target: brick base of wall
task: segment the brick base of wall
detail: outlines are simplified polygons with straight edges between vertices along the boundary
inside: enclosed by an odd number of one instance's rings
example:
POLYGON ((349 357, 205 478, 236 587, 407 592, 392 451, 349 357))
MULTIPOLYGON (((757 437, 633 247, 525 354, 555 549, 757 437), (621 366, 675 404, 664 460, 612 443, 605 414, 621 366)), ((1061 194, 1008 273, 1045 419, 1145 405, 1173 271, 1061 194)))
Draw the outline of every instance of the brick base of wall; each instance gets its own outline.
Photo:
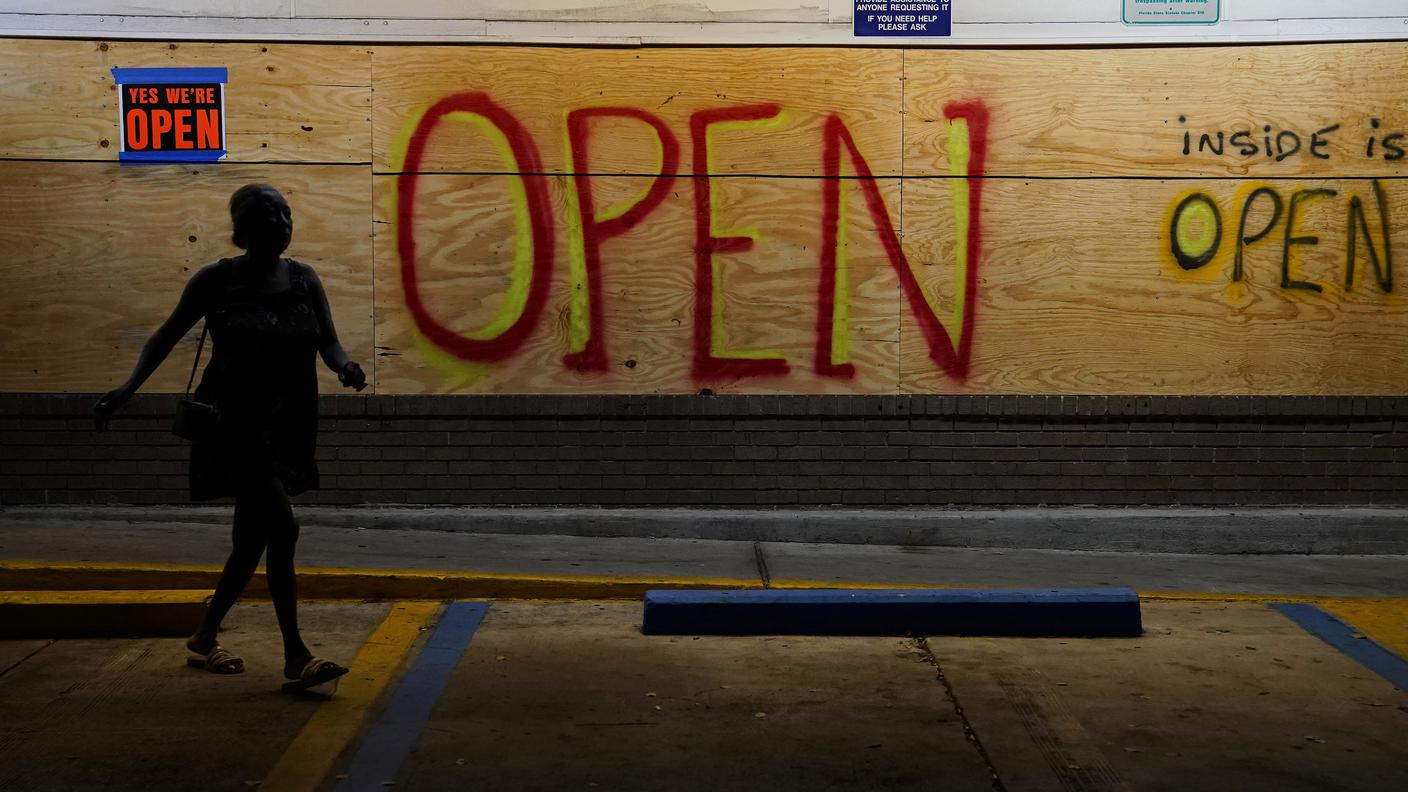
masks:
MULTIPOLYGON (((1408 397, 652 396, 337 396, 323 396, 319 457, 324 489, 300 497, 303 503, 666 505, 1097 505, 1408 504, 1408 397)), ((91 410, 96 394, 0 394, 0 504, 185 504, 188 445, 168 432, 176 396, 138 396, 102 435, 93 431, 91 410)))

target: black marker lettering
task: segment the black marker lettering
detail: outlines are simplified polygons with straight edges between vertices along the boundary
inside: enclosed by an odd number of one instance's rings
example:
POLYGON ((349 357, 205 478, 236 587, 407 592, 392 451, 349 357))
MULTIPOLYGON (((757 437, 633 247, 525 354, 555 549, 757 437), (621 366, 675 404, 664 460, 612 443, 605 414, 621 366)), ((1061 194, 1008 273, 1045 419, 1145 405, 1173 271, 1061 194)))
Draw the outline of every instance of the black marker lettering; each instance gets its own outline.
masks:
POLYGON ((1244 248, 1266 237, 1278 223, 1283 210, 1283 198, 1271 187, 1261 187, 1249 194, 1243 206, 1239 226, 1232 278, 1233 283, 1243 281, 1244 248), (1254 203, 1262 196, 1270 197, 1272 204, 1272 213, 1270 219, 1262 230, 1250 236, 1246 235, 1247 220, 1254 203))
POLYGON ((1300 137, 1294 132, 1287 130, 1279 133, 1276 137, 1276 142, 1277 152, 1276 161, 1280 162, 1300 151, 1302 145, 1300 137), (1285 142, 1289 138, 1295 146, 1287 150, 1285 142))
POLYGON ((1181 268, 1186 271, 1196 270, 1211 261, 1220 246, 1222 235, 1222 219, 1219 209, 1211 197, 1203 193, 1194 193, 1182 200, 1174 211, 1170 228, 1170 238, 1173 255, 1181 268), (1195 254, 1185 252, 1179 238, 1179 231, 1184 213, 1198 203, 1204 204, 1211 213, 1214 223, 1214 238, 1205 251, 1195 254))
POLYGON ((1327 160, 1330 159, 1330 155, 1321 153, 1317 149, 1328 146, 1329 141, 1322 139, 1321 135, 1327 135, 1339 129, 1341 125, 1336 124, 1316 131, 1312 136, 1312 140, 1310 146, 1310 152, 1314 157, 1327 160))
POLYGON ((1385 161, 1396 161, 1404 159, 1405 155, 1408 155, 1404 148, 1399 145, 1399 141, 1405 140, 1408 136, 1403 133, 1395 133, 1385 137, 1382 142, 1383 147, 1386 152, 1384 157, 1385 161))
POLYGON ((1282 276, 1281 285, 1283 289, 1295 289, 1322 292, 1324 287, 1313 282, 1297 280, 1291 277, 1291 269, 1293 245, 1318 245, 1320 239, 1316 236, 1295 236, 1295 223, 1298 209, 1301 204, 1314 199, 1324 197, 1334 197, 1338 193, 1331 189, 1313 189, 1311 190, 1298 190, 1292 194, 1287 212, 1282 255, 1282 276))
POLYGON ((1229 140, 1230 144, 1239 148, 1241 156, 1246 157, 1255 156, 1259 151, 1258 147, 1253 141, 1251 137, 1251 133, 1247 131, 1241 131, 1233 134, 1229 140))
POLYGON ((1347 292, 1353 288, 1358 234, 1362 232, 1367 244, 1369 259, 1379 286, 1386 293, 1392 293, 1393 283, 1393 263, 1391 249, 1391 235, 1386 194, 1379 180, 1372 180, 1372 184, 1379 210, 1382 230, 1383 254, 1381 259, 1369 230, 1361 199, 1357 195, 1350 198, 1348 221, 1348 237, 1345 287, 1347 292))

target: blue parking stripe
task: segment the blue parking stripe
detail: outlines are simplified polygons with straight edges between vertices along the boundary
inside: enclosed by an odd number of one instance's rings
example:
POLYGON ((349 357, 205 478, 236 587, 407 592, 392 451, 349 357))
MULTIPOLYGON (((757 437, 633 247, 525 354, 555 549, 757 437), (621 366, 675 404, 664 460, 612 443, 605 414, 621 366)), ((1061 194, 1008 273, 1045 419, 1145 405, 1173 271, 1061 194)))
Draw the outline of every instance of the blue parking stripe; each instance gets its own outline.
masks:
POLYGON ((1408 691, 1408 662, 1368 638, 1362 637, 1351 627, 1320 608, 1309 604, 1290 604, 1285 603, 1271 605, 1304 629, 1376 673, 1401 690, 1408 691))
POLYGON ((399 686, 381 716, 371 728, 359 747, 343 779, 335 788, 337 792, 385 791, 387 781, 393 781, 425 726, 453 671, 489 607, 488 602, 454 602, 449 605, 431 637, 399 686))

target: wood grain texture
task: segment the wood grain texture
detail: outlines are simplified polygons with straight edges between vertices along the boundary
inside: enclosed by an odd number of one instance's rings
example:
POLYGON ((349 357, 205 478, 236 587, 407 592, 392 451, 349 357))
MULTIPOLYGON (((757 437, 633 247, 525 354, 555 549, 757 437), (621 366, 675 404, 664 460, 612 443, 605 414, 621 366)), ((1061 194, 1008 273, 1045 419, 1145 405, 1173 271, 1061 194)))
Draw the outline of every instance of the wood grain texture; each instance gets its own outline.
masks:
MULTIPOLYGON (((1382 255, 1381 225, 1369 181, 1207 182, 1092 180, 1078 182, 991 180, 985 187, 985 251, 981 262, 972 378, 963 384, 934 371, 910 315, 903 318, 903 386, 910 392, 1086 394, 1396 394, 1408 377, 1408 308, 1399 285, 1388 295, 1374 281, 1361 233, 1354 288, 1344 289, 1348 200, 1357 194, 1363 201, 1374 241, 1382 255), (1286 214, 1266 237, 1245 247, 1244 283, 1232 283, 1234 244, 1243 201, 1255 186, 1275 186, 1288 204, 1295 189, 1330 188, 1340 194, 1299 205, 1294 236, 1318 236, 1318 244, 1292 246, 1292 277, 1320 284, 1324 292, 1287 289, 1280 285, 1286 214), (1173 262, 1168 232, 1169 212, 1190 189, 1204 191, 1217 202, 1224 220, 1223 244, 1215 258, 1199 270, 1185 272, 1173 262)), ((905 182, 906 243, 916 262, 945 260, 951 234, 949 185, 938 179, 905 182)), ((1399 182, 1385 182, 1395 251, 1408 244, 1408 190, 1399 182)), ((1246 236, 1255 236, 1271 219, 1270 199, 1261 198, 1249 214, 1246 236)), ((934 291, 945 292, 949 271, 915 267, 934 291)))
MULTIPOLYGON (((114 164, 1 162, 0 244, 8 253, 7 265, 0 271, 0 387, 9 392, 103 392, 120 384, 130 373, 145 342, 170 313, 190 275, 203 264, 240 252, 231 244, 227 202, 233 190, 248 182, 268 182, 280 188, 295 212, 295 237, 288 254, 314 267, 327 290, 343 346, 372 373, 370 196, 368 168, 294 166, 124 167, 114 164)), ((184 390, 201 327, 198 323, 145 386, 143 392, 179 392, 184 390)), ((319 365, 322 392, 341 391, 334 375, 319 365)))
POLYGON ((47 159, 117 160, 120 141, 117 96, 111 72, 112 67, 226 67, 230 73, 225 97, 228 159, 233 162, 297 161, 304 162, 366 162, 370 148, 370 63, 365 47, 244 43, 235 44, 21 40, 0 40, 0 101, 6 109, 0 116, 0 157, 47 159))
MULTIPOLYGON (((898 175, 900 166, 900 53, 896 50, 824 49, 612 49, 379 47, 374 50, 376 167, 379 173, 401 170, 405 139, 425 109, 446 96, 467 91, 486 92, 531 132, 546 172, 565 173, 565 114, 572 109, 599 106, 626 106, 649 111, 665 121, 681 145, 682 169, 691 169, 690 115, 698 110, 770 103, 779 105, 783 114, 777 126, 758 129, 718 129, 711 134, 720 155, 709 165, 714 174, 814 175, 820 172, 820 131, 826 116, 838 112, 864 146, 876 175, 898 175)), ((513 170, 471 125, 446 121, 433 133, 421 171, 504 172, 513 170)), ((651 139, 637 134, 618 138, 594 131, 591 166, 594 172, 629 174, 654 173, 655 151, 651 139)))
MULTIPOLYGON (((714 223, 717 230, 752 228, 758 234, 755 248, 745 253, 721 255, 727 343, 732 347, 776 348, 788 359, 792 371, 783 377, 701 383, 691 377, 695 302, 694 219, 692 185, 678 183, 666 201, 633 230, 606 242, 602 249, 602 299, 609 367, 601 373, 581 373, 562 364, 569 347, 570 286, 566 231, 557 234, 554 274, 543 319, 517 355, 495 364, 466 363, 433 348, 419 333, 405 303, 392 208, 397 178, 376 177, 378 220, 376 267, 378 393, 690 393, 706 386, 718 392, 894 392, 898 382, 898 290, 869 220, 861 212, 852 217, 849 280, 853 359, 860 373, 851 381, 813 375, 820 230, 820 181, 737 178, 713 180, 721 210, 714 223)), ((429 310, 439 320, 464 335, 488 324, 506 292, 515 236, 511 211, 505 212, 507 176, 421 176, 416 220, 420 281, 429 310)), ((563 177, 537 177, 547 181, 559 230, 565 228, 568 181, 563 177)), ((630 195, 644 188, 644 179, 632 177, 604 177, 602 193, 630 195)), ((891 179, 882 186, 888 199, 898 204, 899 182, 891 179)))
POLYGON ((1408 81, 1408 48, 1396 43, 1292 46, 1094 50, 905 50, 905 175, 947 174, 947 143, 941 115, 944 103, 955 100, 985 100, 991 110, 993 139, 988 166, 989 174, 1076 177, 1122 175, 1158 176, 1299 177, 1408 175, 1408 158, 1392 161, 1364 156, 1372 119, 1380 120, 1380 134, 1408 131, 1402 86, 1408 81), (1208 132, 1214 144, 1218 130, 1228 139, 1236 131, 1249 131, 1259 150, 1253 157, 1233 153, 1237 147, 1224 142, 1222 157, 1198 149, 1201 133, 1208 132), (1283 159, 1265 157, 1262 141, 1268 124, 1273 137, 1289 129, 1303 140, 1300 152, 1283 159), (1313 133, 1337 124, 1341 128, 1324 136, 1329 145, 1318 150, 1327 160, 1309 153, 1313 133), (1183 156, 1183 131, 1192 130, 1192 154, 1183 156))
MULTIPOLYGON (((33 41, 0 44, 1 125, 0 156, 54 160, 116 158, 95 142, 116 132, 110 66, 223 65, 231 68, 231 158, 286 158, 295 164, 127 168, 101 162, 3 162, 0 240, 16 262, 2 275, 6 391, 104 390, 120 382, 193 268, 230 252, 225 200, 243 182, 268 181, 285 190, 301 220, 292 253, 317 267, 328 284, 344 340, 385 393, 828 393, 1393 394, 1408 380, 1402 285, 1386 294, 1369 271, 1361 233, 1354 289, 1344 288, 1349 197, 1360 197, 1374 243, 1382 251, 1377 199, 1368 177, 1382 177, 1394 252, 1408 248, 1408 180, 1408 160, 1384 160, 1388 134, 1408 150, 1408 47, 1379 45, 1094 50, 634 49, 294 46, 120 43, 33 41), (495 363, 465 363, 422 338, 403 291, 395 199, 407 134, 426 106, 460 91, 485 91, 532 135, 548 200, 554 259, 543 315, 519 349, 495 363), (845 180, 851 379, 815 373, 822 259, 824 123, 837 112, 864 153, 915 272, 947 332, 958 333, 958 247, 944 108, 948 101, 983 101, 991 114, 981 220, 984 236, 968 379, 944 373, 927 346, 855 180, 845 180), (660 117, 680 144, 680 172, 661 205, 629 231, 602 243, 601 301, 608 370, 584 373, 562 362, 574 345, 571 227, 576 209, 565 139, 567 111, 594 106, 636 107, 660 117), (775 102, 781 119, 771 126, 718 128, 709 147, 714 235, 757 237, 751 251, 719 253, 724 347, 777 350, 790 364, 785 375, 717 381, 695 373, 697 205, 689 118, 699 110, 775 102), (1246 251, 1244 283, 1229 282, 1242 201, 1258 185, 1274 188, 1286 204, 1297 188, 1339 191, 1301 207, 1293 236, 1316 235, 1319 244, 1293 246, 1294 278, 1323 285, 1321 292, 1281 286, 1285 219, 1246 251), (1169 213, 1192 189, 1208 192, 1224 220, 1222 247, 1209 265, 1185 273, 1170 254, 1169 213), (1306 149, 1281 161, 1182 153, 1181 127, 1223 133, 1267 124, 1301 133, 1306 149), (1323 159, 1309 154, 1309 134, 1338 122, 1323 159), (1364 136, 1378 134, 1377 158, 1365 157, 1364 136)), ((487 326, 501 312, 519 239, 509 160, 480 126, 450 117, 428 137, 413 217, 426 313, 463 336, 487 326)), ((658 164, 654 133, 638 120, 593 121, 588 150, 598 210, 639 196, 658 164)), ((179 391, 185 376, 177 354, 148 388, 179 391)), ((1269 219, 1267 198, 1248 215, 1254 226, 1269 219)))

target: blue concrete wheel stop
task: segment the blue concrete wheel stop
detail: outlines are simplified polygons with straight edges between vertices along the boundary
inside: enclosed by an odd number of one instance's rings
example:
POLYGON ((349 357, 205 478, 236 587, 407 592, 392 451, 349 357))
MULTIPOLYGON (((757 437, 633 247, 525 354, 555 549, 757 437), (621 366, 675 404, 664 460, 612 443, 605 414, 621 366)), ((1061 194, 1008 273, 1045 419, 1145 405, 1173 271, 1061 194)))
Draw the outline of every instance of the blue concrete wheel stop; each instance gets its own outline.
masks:
POLYGON ((1143 634, 1138 594, 1128 588, 1089 588, 1081 589, 963 590, 905 589, 887 590, 826 589, 702 590, 651 590, 644 598, 643 634, 659 635, 761 635, 928 636, 1131 637, 1143 634))

